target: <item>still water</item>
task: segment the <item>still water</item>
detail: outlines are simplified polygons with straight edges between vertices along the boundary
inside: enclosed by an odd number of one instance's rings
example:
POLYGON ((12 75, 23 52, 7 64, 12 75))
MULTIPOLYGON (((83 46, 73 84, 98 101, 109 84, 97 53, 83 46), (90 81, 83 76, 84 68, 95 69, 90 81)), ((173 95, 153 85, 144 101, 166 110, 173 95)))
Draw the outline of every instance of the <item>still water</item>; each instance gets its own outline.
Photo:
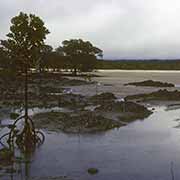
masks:
MULTIPOLYGON (((62 176, 67 176, 75 180, 156 180, 171 180, 171 171, 173 168, 175 179, 180 179, 180 173, 179 169, 180 165, 180 129, 176 128, 180 122, 180 109, 171 109, 167 111, 165 107, 155 107, 154 113, 144 120, 139 120, 132 123, 119 129, 112 130, 105 133, 90 134, 82 135, 69 135, 61 133, 50 132, 44 131, 46 135, 45 143, 36 151, 27 167, 29 177, 47 177, 51 176, 55 177, 62 176), (87 173, 87 169, 92 167, 99 168, 99 174, 91 176, 87 173)), ((13 178, 18 180, 20 179, 24 179, 24 176, 14 174, 13 178)), ((6 180, 11 179, 10 174, 7 174, 0 178, 6 180)))

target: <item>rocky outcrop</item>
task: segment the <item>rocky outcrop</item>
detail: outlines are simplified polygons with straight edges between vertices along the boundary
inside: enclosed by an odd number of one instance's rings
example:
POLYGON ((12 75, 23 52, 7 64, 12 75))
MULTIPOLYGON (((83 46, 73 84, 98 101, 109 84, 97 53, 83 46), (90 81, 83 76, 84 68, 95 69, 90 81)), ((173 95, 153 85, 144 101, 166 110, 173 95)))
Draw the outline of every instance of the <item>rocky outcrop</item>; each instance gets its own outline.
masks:
POLYGON ((149 80, 145 80, 147 81, 137 82, 133 82, 125 84, 125 86, 129 85, 138 86, 142 86, 157 87, 175 87, 175 85, 171 83, 157 81, 149 80))
POLYGON ((126 102, 113 102, 106 104, 104 104, 96 108, 96 111, 99 112, 100 112, 105 115, 110 112, 113 113, 115 113, 118 118, 122 121, 133 121, 137 119, 143 119, 149 116, 152 112, 147 109, 147 108, 143 106, 133 102, 129 102, 125 101, 126 102))
POLYGON ((87 105, 87 98, 81 95, 77 94, 72 94, 72 93, 70 94, 64 94, 57 97, 58 99, 58 106, 63 107, 68 107, 72 108, 83 107, 86 105, 87 105))
POLYGON ((134 100, 145 101, 154 100, 169 101, 180 101, 180 91, 174 90, 176 91, 169 91, 165 89, 163 90, 158 90, 158 91, 146 94, 139 94, 127 96, 126 95, 125 100, 134 100))
POLYGON ((54 112, 38 114, 33 117, 35 120, 36 126, 42 128, 55 131, 62 131, 68 133, 88 133, 104 131, 122 126, 122 124, 113 120, 105 118, 102 116, 92 112, 84 111, 82 111, 77 113, 71 114, 67 114, 58 112, 54 112))
MULTIPOLYGON (((84 80, 78 79, 67 78, 62 76, 62 74, 58 73, 46 73, 42 74, 36 73, 31 73, 33 74, 29 74, 28 85, 28 91, 29 103, 30 107, 47 105, 48 106, 58 106, 59 100, 61 97, 58 96, 62 95, 72 93, 69 88, 64 86, 76 86, 89 84, 94 82, 88 82, 84 80)), ((5 80, 0 77, 0 90, 1 94, 0 99, 0 105, 7 106, 14 106, 19 107, 23 104, 24 100, 24 78, 23 76, 19 76, 14 79, 9 79, 5 80)))
POLYGON ((81 133, 105 131, 113 128, 120 127, 126 123, 121 121, 129 122, 134 121, 138 119, 143 119, 149 116, 152 113, 147 108, 141 105, 137 104, 133 102, 123 101, 118 101, 114 94, 110 93, 101 93, 103 94, 96 95, 89 98, 80 95, 72 94, 67 94, 58 96, 59 100, 59 107, 66 107, 73 110, 71 113, 52 112, 37 114, 33 117, 35 120, 36 125, 40 128, 46 128, 44 129, 59 131, 57 130, 63 131, 67 133, 81 133), (87 109, 92 106, 95 108, 87 109))
POLYGON ((117 99, 115 95, 113 93, 105 92, 107 93, 103 93, 96 95, 95 95, 89 98, 89 102, 91 103, 98 104, 102 104, 114 101, 116 99, 117 99))

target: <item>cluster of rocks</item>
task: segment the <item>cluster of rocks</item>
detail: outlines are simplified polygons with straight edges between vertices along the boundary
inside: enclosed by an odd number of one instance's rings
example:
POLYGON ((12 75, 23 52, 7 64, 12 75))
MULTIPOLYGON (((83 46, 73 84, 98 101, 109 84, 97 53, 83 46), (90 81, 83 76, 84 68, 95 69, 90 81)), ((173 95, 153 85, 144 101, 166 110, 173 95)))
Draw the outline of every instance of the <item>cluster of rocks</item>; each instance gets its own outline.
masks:
MULTIPOLYGON (((31 107, 38 106, 43 106, 46 101, 51 106, 57 106, 59 102, 60 96, 61 95, 65 94, 67 90, 66 86, 76 86, 89 84, 94 82, 89 82, 84 80, 67 78, 62 76, 60 73, 46 73, 42 74, 36 73, 32 73, 29 75, 28 82, 28 91, 29 103, 31 107)), ((15 79, 9 78, 7 80, 1 77, 0 78, 0 94, 1 92, 0 101, 0 105, 5 106, 20 106, 23 104, 24 100, 24 77, 22 76, 17 76, 15 79)))
POLYGON ((169 91, 165 89, 164 90, 160 90, 150 93, 143 94, 131 95, 125 97, 125 100, 129 100, 148 101, 153 100, 168 101, 179 101, 180 99, 180 91, 174 90, 176 91, 169 91))
POLYGON ((129 85, 138 86, 142 86, 157 87, 175 87, 175 85, 171 83, 157 81, 149 80, 145 80, 147 81, 137 82, 133 82, 125 84, 125 86, 129 85))
MULTIPOLYGON (((73 110, 73 113, 63 113, 55 112, 39 114, 35 115, 36 123, 40 128, 55 129, 61 130, 65 132, 86 132, 103 131, 124 125, 120 122, 125 120, 132 121, 138 119, 142 119, 148 116, 151 113, 146 108, 140 105, 136 104, 132 102, 118 102, 114 94, 110 93, 104 93, 95 95, 91 97, 86 97, 81 95, 69 93, 64 93, 64 89, 66 85, 70 86, 75 85, 79 85, 93 83, 86 81, 74 79, 69 79, 64 77, 59 73, 49 73, 41 74, 33 73, 29 75, 29 107, 65 107, 69 109, 73 110), (89 106, 93 106, 96 107, 92 110, 88 110, 85 108, 89 106)), ((6 92, 4 97, 0 96, 0 101, 7 105, 12 104, 12 106, 21 106, 24 99, 23 92, 19 90, 17 92, 15 86, 12 92, 8 91, 6 92)), ((17 114, 11 114, 12 119, 16 118, 17 114)), ((18 83, 21 78, 23 82, 23 77, 19 77, 18 83)), ((20 85, 23 87, 23 84, 20 85)))
POLYGON ((68 107, 74 109, 74 108, 78 108, 86 106, 88 104, 87 99, 86 97, 78 94, 74 94, 70 93, 71 94, 65 94, 58 96, 58 106, 63 107, 68 107))
POLYGON ((113 93, 105 92, 107 93, 103 93, 96 95, 93 96, 88 99, 89 103, 96 104, 104 104, 115 101, 117 99, 115 95, 113 93))
POLYGON ((90 133, 95 132, 104 131, 122 126, 123 125, 119 122, 114 121, 110 119, 104 118, 103 116, 96 114, 92 112, 84 111, 80 111, 78 114, 74 113, 70 114, 58 112, 53 112, 38 114, 33 117, 35 120, 36 126, 38 127, 56 131, 60 130, 67 133, 90 133))
POLYGON ((88 81, 79 79, 72 78, 74 79, 65 77, 64 78, 63 74, 59 73, 41 73, 43 74, 36 73, 32 73, 29 77, 30 80, 28 81, 32 84, 38 84, 40 82, 43 84, 50 84, 48 83, 55 84, 61 86, 76 86, 90 84, 94 82, 90 81, 92 82, 88 81))
POLYGON ((141 105, 131 102, 118 102, 116 97, 111 93, 101 93, 103 94, 93 96, 88 98, 80 95, 75 95, 71 94, 64 96, 62 96, 61 101, 61 106, 74 107, 73 113, 52 112, 37 114, 33 117, 35 120, 36 126, 40 128, 45 128, 51 130, 59 130, 63 131, 67 133, 81 133, 99 131, 105 131, 111 129, 120 127, 124 125, 123 121, 127 122, 133 121, 137 119, 143 119, 152 113, 145 107, 141 105), (95 106, 94 110, 90 111, 91 110, 85 110, 87 106, 91 106, 89 105, 95 106))
POLYGON ((122 121, 128 122, 133 121, 137 119, 143 119, 149 116, 152 112, 150 111, 145 107, 136 103, 132 102, 125 101, 123 102, 114 102, 103 104, 95 109, 97 110, 95 111, 102 113, 102 111, 104 115, 108 115, 109 111, 110 113, 114 113, 116 115, 115 117, 122 121))

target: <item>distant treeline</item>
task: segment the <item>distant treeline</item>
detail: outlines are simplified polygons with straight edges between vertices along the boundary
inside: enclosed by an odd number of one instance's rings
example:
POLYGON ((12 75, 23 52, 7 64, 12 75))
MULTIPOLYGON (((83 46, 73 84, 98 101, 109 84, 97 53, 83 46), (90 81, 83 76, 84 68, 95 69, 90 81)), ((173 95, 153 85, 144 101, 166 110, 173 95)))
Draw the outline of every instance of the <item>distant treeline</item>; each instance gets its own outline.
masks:
POLYGON ((173 60, 99 60, 97 64, 97 69, 116 69, 133 70, 180 70, 180 60, 175 60, 171 59, 173 60))

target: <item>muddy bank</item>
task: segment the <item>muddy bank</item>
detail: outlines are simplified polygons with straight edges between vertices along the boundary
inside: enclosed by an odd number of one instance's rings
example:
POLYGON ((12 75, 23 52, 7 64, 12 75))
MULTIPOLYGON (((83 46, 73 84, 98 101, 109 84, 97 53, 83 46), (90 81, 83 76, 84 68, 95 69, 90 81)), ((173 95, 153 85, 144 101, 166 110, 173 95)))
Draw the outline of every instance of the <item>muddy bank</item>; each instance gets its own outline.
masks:
POLYGON ((97 95, 91 96, 88 100, 89 103, 96 104, 102 104, 114 101, 118 98, 114 95, 115 94, 108 92, 104 92, 106 93, 102 93, 97 95))
POLYGON ((142 105, 137 104, 137 103, 125 101, 126 102, 113 102, 112 100, 112 102, 104 104, 96 108, 96 111, 102 114, 106 117, 112 116, 113 117, 114 115, 114 119, 117 119, 121 121, 122 122, 130 122, 134 121, 138 119, 143 119, 149 116, 149 115, 153 113, 147 109, 147 108, 142 105))
MULTIPOLYGON (((82 79, 75 79, 64 77, 59 73, 36 74, 34 73, 29 75, 28 84, 28 94, 30 107, 38 106, 46 106, 46 101, 50 102, 50 106, 54 106, 58 104, 57 100, 59 95, 72 93, 71 86, 76 86, 93 84, 95 82, 82 79)), ((10 78, 8 77, 6 78, 0 77, 0 94, 1 92, 0 101, 0 106, 20 106, 23 104, 24 98, 24 77, 22 76, 18 76, 14 78, 10 78)))
POLYGON ((88 76, 72 76, 64 74, 60 73, 62 72, 57 72, 55 73, 31 73, 29 76, 29 82, 32 83, 36 83, 40 82, 45 83, 43 82, 47 83, 49 82, 54 83, 58 83, 58 85, 63 86, 69 86, 84 85, 93 83, 94 82, 84 78, 88 76))
POLYGON ((124 98, 127 100, 135 100, 140 102, 147 101, 180 101, 180 91, 174 90, 176 91, 169 91, 165 89, 163 90, 159 90, 151 93, 143 94, 139 94, 127 96, 124 98))
POLYGON ((110 119, 104 118, 103 116, 90 112, 86 111, 77 113, 66 114, 68 113, 53 112, 45 113, 38 114, 34 116, 33 117, 35 123, 38 128, 43 128, 52 131, 62 131, 66 133, 88 133, 104 131, 115 128, 118 128, 123 125, 119 122, 114 121, 110 119))
MULTIPOLYGON (((118 128, 130 122, 134 121, 138 119, 143 119, 152 113, 145 107, 141 105, 131 102, 118 102, 118 99, 111 93, 101 93, 103 94, 93 96, 88 98, 81 96, 75 97, 77 96, 71 96, 77 98, 81 102, 82 106, 75 106, 74 99, 66 104, 71 104, 74 108, 73 112, 69 113, 56 112, 40 113, 33 116, 34 121, 37 127, 55 131, 62 131, 68 133, 89 133, 110 130, 108 129, 118 128)), ((65 100, 69 99, 67 96, 65 100)))
POLYGON ((123 85, 127 86, 130 85, 137 86, 141 86, 156 87, 175 87, 175 85, 171 83, 163 82, 159 81, 147 80, 146 81, 138 82, 133 82, 125 84, 123 85))
MULTIPOLYGON (((65 106, 81 106, 84 104, 84 100, 82 100, 86 98, 78 94, 74 94, 70 92, 64 92, 64 90, 68 90, 67 91, 70 89, 66 89, 52 88, 46 87, 41 89, 43 90, 39 93, 29 92, 28 95, 29 104, 29 108, 38 107, 46 107, 65 106)), ((22 105, 23 107, 24 97, 23 92, 18 94, 6 94, 6 96, 0 96, 0 107, 5 107, 20 108, 22 105)))

